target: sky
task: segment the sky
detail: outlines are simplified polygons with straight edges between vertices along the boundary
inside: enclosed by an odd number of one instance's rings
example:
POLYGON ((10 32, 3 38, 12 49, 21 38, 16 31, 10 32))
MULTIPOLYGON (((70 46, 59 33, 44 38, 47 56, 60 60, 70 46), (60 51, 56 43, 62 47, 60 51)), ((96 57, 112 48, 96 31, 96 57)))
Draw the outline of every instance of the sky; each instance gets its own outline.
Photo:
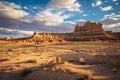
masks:
POLYGON ((16 37, 27 36, 31 35, 35 32, 73 32, 74 28, 74 27, 76 24, 81 25, 83 25, 86 21, 99 22, 103 23, 103 29, 106 30, 115 32, 119 32, 120 30, 120 0, 0 0, 0 37, 12 36, 16 37))

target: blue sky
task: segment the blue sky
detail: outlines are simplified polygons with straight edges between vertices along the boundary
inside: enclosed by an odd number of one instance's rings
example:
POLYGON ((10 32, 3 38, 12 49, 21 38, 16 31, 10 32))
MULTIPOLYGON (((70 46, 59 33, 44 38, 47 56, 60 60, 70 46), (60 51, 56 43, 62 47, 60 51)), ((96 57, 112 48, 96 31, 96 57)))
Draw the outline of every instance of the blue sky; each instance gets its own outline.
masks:
POLYGON ((103 27, 105 30, 120 31, 120 0, 1 0, 0 3, 0 37, 7 36, 16 36, 14 37, 20 36, 29 35, 33 34, 34 31, 41 32, 72 32, 74 28, 75 25, 77 24, 81 25, 87 21, 101 22, 103 23, 103 27))

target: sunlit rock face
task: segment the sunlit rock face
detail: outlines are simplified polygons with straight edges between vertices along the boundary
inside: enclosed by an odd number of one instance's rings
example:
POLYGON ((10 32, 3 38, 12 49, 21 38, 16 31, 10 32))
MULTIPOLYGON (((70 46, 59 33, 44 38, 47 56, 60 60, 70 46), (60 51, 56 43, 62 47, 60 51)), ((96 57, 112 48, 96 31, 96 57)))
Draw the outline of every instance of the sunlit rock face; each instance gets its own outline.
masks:
POLYGON ((112 31, 110 31, 109 32, 110 32, 112 33, 109 33, 107 32, 109 31, 105 31, 104 30, 103 28, 102 30, 102 23, 98 22, 100 23, 91 22, 90 21, 86 22, 83 26, 76 25, 74 29, 74 32, 66 34, 69 36, 68 40, 73 41, 89 41, 104 40, 110 40, 117 39, 117 37, 113 34, 112 31))
POLYGON ((31 37, 21 38, 15 39, 10 41, 15 42, 26 42, 35 43, 39 42, 37 43, 42 42, 56 42, 71 41, 91 41, 106 40, 118 40, 120 39, 119 36, 120 36, 118 31, 118 34, 117 32, 115 33, 114 31, 114 33, 111 31, 104 31, 104 29, 102 27, 102 23, 98 22, 100 23, 91 22, 90 21, 86 22, 83 26, 76 25, 73 32, 65 33, 48 33, 46 32, 42 33, 34 32, 34 33, 31 37))
POLYGON ((38 36, 42 38, 40 39, 46 39, 46 38, 48 39, 44 41, 89 41, 104 40, 114 40, 118 39, 117 36, 114 35, 112 31, 104 31, 104 29, 102 27, 102 23, 98 22, 98 23, 87 21, 89 22, 87 22, 82 26, 76 25, 73 32, 67 33, 35 33, 33 34, 37 37, 38 36))

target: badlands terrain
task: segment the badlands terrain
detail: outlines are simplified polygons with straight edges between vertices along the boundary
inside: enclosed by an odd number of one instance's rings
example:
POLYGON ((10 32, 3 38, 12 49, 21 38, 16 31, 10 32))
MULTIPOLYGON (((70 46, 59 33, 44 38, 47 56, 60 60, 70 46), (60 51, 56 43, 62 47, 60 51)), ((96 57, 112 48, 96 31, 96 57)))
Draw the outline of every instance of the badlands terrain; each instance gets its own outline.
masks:
POLYGON ((0 42, 0 80, 120 80, 120 42, 111 42, 103 41, 95 42, 92 41, 88 42, 70 42, 54 43, 56 42, 48 43, 23 43, 25 44, 19 43, 14 43, 0 42))

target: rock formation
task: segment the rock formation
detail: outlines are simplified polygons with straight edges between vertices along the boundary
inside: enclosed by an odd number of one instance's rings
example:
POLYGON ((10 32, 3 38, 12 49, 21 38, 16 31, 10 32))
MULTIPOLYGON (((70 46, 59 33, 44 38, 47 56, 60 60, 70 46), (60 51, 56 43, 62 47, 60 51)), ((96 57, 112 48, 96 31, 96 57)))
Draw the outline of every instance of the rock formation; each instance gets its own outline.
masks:
POLYGON ((89 41, 104 40, 119 40, 120 38, 120 32, 115 33, 114 31, 114 33, 111 31, 104 31, 104 29, 102 27, 102 23, 98 22, 100 23, 91 22, 90 21, 86 22, 83 26, 76 25, 73 32, 67 33, 40 33, 34 32, 34 34, 30 37, 20 38, 12 40, 10 38, 8 41, 16 43, 20 42, 25 43, 23 42, 27 43, 26 42, 34 43, 49 42, 56 42, 71 41, 89 41))
POLYGON ((98 22, 100 23, 91 22, 90 21, 86 22, 83 26, 80 26, 76 25, 73 33, 69 33, 67 34, 71 37, 70 40, 75 41, 84 41, 99 40, 110 40, 115 39, 117 38, 112 35, 114 34, 110 34, 103 30, 105 29, 102 29, 102 23, 98 22))

